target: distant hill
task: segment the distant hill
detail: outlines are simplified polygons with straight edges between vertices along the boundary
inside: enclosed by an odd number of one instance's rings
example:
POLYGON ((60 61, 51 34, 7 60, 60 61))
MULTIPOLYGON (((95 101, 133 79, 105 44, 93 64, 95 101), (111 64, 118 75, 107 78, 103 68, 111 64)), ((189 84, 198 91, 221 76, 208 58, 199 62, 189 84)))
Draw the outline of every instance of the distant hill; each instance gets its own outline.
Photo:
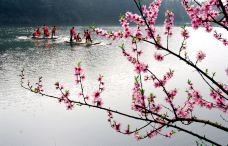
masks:
MULTIPOLYGON (((136 6, 132 0, 0 0, 0 24, 3 25, 17 24, 24 25, 31 25, 54 24, 79 25, 90 24, 92 23, 108 25, 114 25, 118 24, 119 15, 127 11, 132 11, 137 12, 136 6)), ((181 23, 188 22, 189 19, 179 0, 163 0, 161 8, 159 12, 157 23, 160 24, 164 22, 164 13, 166 9, 174 10, 175 16, 175 23, 181 23)), ((146 4, 151 0, 145 0, 146 4)))

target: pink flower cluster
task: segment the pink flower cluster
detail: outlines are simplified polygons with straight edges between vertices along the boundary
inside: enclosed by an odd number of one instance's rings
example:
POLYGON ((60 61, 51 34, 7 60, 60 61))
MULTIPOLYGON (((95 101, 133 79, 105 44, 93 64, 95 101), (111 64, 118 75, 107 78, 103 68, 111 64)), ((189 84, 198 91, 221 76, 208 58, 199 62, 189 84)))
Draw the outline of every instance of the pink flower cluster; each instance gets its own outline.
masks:
POLYGON ((138 141, 143 138, 139 135, 139 133, 138 132, 134 132, 134 136, 137 141, 138 141))
POLYGON ((107 111, 108 113, 108 121, 113 129, 117 132, 118 132, 129 135, 133 133, 130 131, 130 125, 127 126, 127 130, 126 128, 123 133, 121 130, 121 123, 119 123, 114 120, 113 119, 113 115, 111 111, 107 111))
POLYGON ((161 132, 161 128, 155 128, 157 129, 153 129, 148 132, 147 133, 148 138, 152 138, 156 136, 161 132))
POLYGON ((173 34, 171 30, 171 29, 174 25, 174 13, 168 10, 167 10, 165 14, 165 16, 168 18, 166 18, 164 23, 165 25, 165 35, 173 36, 171 35, 173 34))
POLYGON ((154 87, 156 88, 164 86, 167 82, 169 80, 173 77, 174 71, 173 70, 169 70, 169 72, 165 72, 167 73, 163 76, 163 78, 158 80, 154 79, 154 87))
POLYGON ((76 84, 78 84, 83 81, 85 80, 85 75, 83 70, 80 65, 80 63, 76 68, 75 66, 75 71, 76 81, 75 79, 76 84))
POLYGON ((121 127, 121 123, 117 123, 116 121, 113 121, 113 115, 111 111, 107 111, 108 113, 108 121, 113 129, 114 129, 118 132, 120 132, 121 128, 120 130, 121 127))
POLYGON ((184 27, 182 31, 181 30, 181 35, 185 38, 183 39, 188 39, 190 37, 189 32, 185 27, 184 27))
POLYGON ((154 55, 155 60, 160 62, 164 60, 164 56, 162 54, 155 52, 154 55))
MULTIPOLYGON (((95 28, 95 31, 97 35, 103 36, 107 38, 113 38, 114 40, 117 39, 124 37, 124 38, 128 38, 131 34, 131 32, 128 21, 131 22, 132 22, 138 25, 139 26, 140 26, 144 25, 144 21, 141 16, 137 15, 139 14, 134 14, 130 12, 126 12, 125 14, 125 18, 124 16, 119 19, 120 23, 122 26, 124 30, 122 33, 122 31, 112 32, 107 32, 107 31, 100 28, 95 28)), ((138 38, 140 38, 142 35, 142 33, 138 26, 138 28, 134 33, 134 36, 138 38)))
POLYGON ((129 24, 125 18, 122 18, 119 20, 124 30, 123 34, 124 38, 128 38, 131 34, 131 30, 130 29, 129 24))
POLYGON ((107 32, 107 31, 100 28, 95 28, 95 31, 97 35, 108 38, 112 38, 114 40, 119 39, 123 37, 123 32, 119 31, 121 30, 114 32, 107 32))
POLYGON ((72 109, 74 105, 73 103, 69 98, 70 94, 69 90, 64 91, 63 92, 64 88, 62 84, 61 86, 59 82, 56 82, 55 85, 56 89, 61 91, 61 95, 58 99, 60 103, 62 102, 66 105, 67 109, 72 109))
POLYGON ((199 107, 204 107, 210 110, 212 109, 216 109, 216 108, 220 110, 225 113, 228 112, 228 104, 226 104, 224 98, 223 98, 218 94, 222 94, 218 91, 212 91, 210 92, 210 96, 211 96, 215 103, 208 101, 204 99, 203 98, 199 91, 198 91, 193 88, 193 85, 190 81, 188 82, 189 88, 187 91, 188 95, 188 99, 185 102, 184 106, 182 108, 178 108, 177 107, 176 112, 179 117, 185 118, 191 115, 189 114, 192 113, 193 110, 196 105, 201 106, 199 107))
POLYGON ((217 32, 218 31, 214 31, 214 37, 218 40, 222 42, 224 42, 222 43, 226 46, 228 46, 228 40, 227 39, 222 37, 222 34, 217 32))
POLYGON ((226 113, 228 110, 228 103, 227 105, 224 98, 222 98, 220 94, 223 94, 219 91, 217 91, 211 90, 210 95, 211 96, 215 103, 207 101, 206 100, 202 98, 202 96, 199 91, 198 91, 193 88, 193 84, 191 82, 187 83, 189 84, 189 88, 187 92, 189 97, 188 101, 186 101, 186 105, 188 105, 189 109, 189 110, 194 110, 193 109, 193 108, 195 104, 200 106, 201 107, 206 107, 208 109, 217 108, 226 113), (190 109, 190 108, 191 106, 191 109, 190 109))
POLYGON ((121 123, 118 123, 114 121, 114 124, 112 126, 118 133, 120 131, 121 123))
POLYGON ((101 97, 100 96, 103 91, 104 91, 104 86, 103 77, 104 76, 100 75, 97 80, 98 80, 99 84, 99 86, 98 90, 94 92, 92 96, 93 98, 93 104, 99 107, 101 107, 103 105, 103 101, 101 97))
POLYGON ((214 99, 215 103, 215 104, 217 107, 218 108, 222 111, 226 113, 227 111, 228 113, 228 105, 225 100, 226 99, 222 98, 220 94, 223 94, 219 91, 211 91, 210 94, 210 96, 214 99))
POLYGON ((146 72, 147 68, 148 70, 148 65, 143 63, 137 62, 136 62, 134 71, 138 74, 142 72, 146 72))
POLYGON ((204 99, 203 101, 202 96, 199 91, 196 90, 192 87, 191 86, 188 92, 188 96, 192 98, 192 102, 193 100, 197 105, 202 106, 205 104, 204 99))
POLYGON ((137 112, 142 112, 142 108, 145 108, 145 97, 143 93, 142 92, 141 88, 140 83, 136 80, 134 84, 133 92, 132 97, 132 110, 139 111, 137 112), (138 107, 140 106, 141 108, 138 107))
POLYGON ((161 104, 157 104, 157 105, 153 102, 152 101, 149 105, 149 110, 153 112, 158 113, 160 112, 162 108, 161 104))
MULTIPOLYGON (((127 60, 133 64, 136 64, 137 60, 135 57, 131 56, 131 54, 127 52, 123 49, 122 48, 122 53, 127 59, 127 60)), ((132 52, 133 51, 134 52, 138 51, 133 48, 132 52)))
POLYGON ((202 61, 206 56, 206 54, 204 52, 200 51, 197 53, 196 59, 197 57, 197 61, 202 61))
POLYGON ((126 12, 125 14, 125 18, 129 21, 134 23, 140 26, 143 25, 144 25, 144 21, 140 15, 131 13, 132 12, 126 12))
POLYGON ((172 130, 172 131, 166 133, 165 136, 169 138, 171 138, 172 135, 176 133, 172 130))
MULTIPOLYGON (((126 52, 126 50, 124 49, 122 49, 122 52, 124 56, 128 59, 128 61, 132 63, 135 67, 134 71, 138 74, 142 72, 146 72, 147 68, 148 70, 148 65, 142 62, 138 61, 137 60, 134 56, 133 58, 130 53, 126 52)), ((134 48, 132 50, 133 53, 136 53, 136 55, 140 56, 142 53, 141 49, 140 51, 136 51, 138 50, 134 48)))
POLYGON ((173 100, 174 98, 177 94, 177 89, 174 89, 172 90, 167 93, 168 95, 165 99, 167 103, 174 105, 173 104, 173 100))
POLYGON ((142 40, 143 36, 143 34, 139 26, 134 32, 133 36, 134 34, 134 38, 135 36, 139 41, 142 40))
POLYGON ((158 14, 159 8, 162 2, 162 0, 155 0, 155 1, 150 3, 148 10, 145 4, 144 6, 143 4, 142 9, 143 14, 146 19, 146 21, 149 26, 150 27, 145 29, 145 30, 147 34, 147 38, 152 38, 152 36, 154 36, 156 32, 155 27, 155 25, 154 27, 158 14))
POLYGON ((147 38, 152 38, 152 34, 153 36, 155 33, 155 27, 154 27, 156 19, 157 19, 158 11, 159 8, 161 4, 162 0, 155 0, 155 1, 151 3, 148 9, 147 10, 146 5, 144 5, 142 6, 142 10, 145 20, 141 16, 137 14, 134 14, 130 12, 126 12, 125 15, 126 16, 122 16, 119 21, 123 28, 124 29, 122 33, 122 31, 112 32, 108 32, 105 30, 99 28, 95 28, 94 31, 95 31, 97 35, 103 36, 107 38, 117 39, 122 38, 122 37, 127 38, 133 34, 132 31, 129 26, 129 22, 131 22, 137 25, 138 25, 138 29, 135 30, 134 35, 134 36, 138 38, 142 38, 142 33, 139 27, 145 25, 145 21, 146 19, 146 21, 150 27, 148 30, 148 28, 144 28, 147 33, 147 38))
POLYGON ((177 89, 176 88, 168 92, 168 98, 172 100, 174 99, 174 98, 177 94, 177 89))
POLYGON ((163 0, 155 0, 155 1, 150 3, 148 10, 147 11, 146 5, 144 5, 142 6, 142 10, 143 14, 146 18, 147 23, 151 26, 154 26, 155 25, 155 21, 156 21, 160 5, 161 5, 162 1, 163 0))
MULTIPOLYGON (((207 32, 211 32, 213 28, 211 23, 214 23, 221 26, 227 29, 228 21, 225 16, 226 16, 228 12, 227 1, 221 1, 221 3, 223 3, 225 10, 224 12, 223 9, 220 4, 218 0, 209 0, 202 3, 201 6, 196 6, 189 4, 191 3, 190 0, 183 0, 182 3, 191 19, 193 28, 197 28, 201 26, 205 27, 207 32)), ((228 44, 228 40, 224 38, 221 37, 221 34, 218 34, 215 30, 214 35, 214 37, 224 44, 226 47, 228 44)))
POLYGON ((195 6, 192 4, 190 4, 190 0, 183 0, 182 3, 191 20, 192 24, 192 27, 196 29, 197 28, 201 26, 203 26, 205 27, 207 32, 211 32, 212 28, 211 24, 209 23, 215 18, 218 16, 219 16, 219 11, 214 8, 217 8, 218 1, 216 0, 209 0, 201 4, 201 6, 195 6))
MULTIPOLYGON (((79 97, 83 97, 84 99, 85 104, 87 102, 85 101, 90 99, 91 98, 87 95, 84 95, 83 90, 84 92, 82 83, 85 78, 84 72, 82 68, 81 67, 80 62, 76 68, 75 66, 75 68, 76 84, 80 84, 81 86, 81 92, 78 93, 79 97)), ((103 101, 101 97, 100 96, 103 91, 104 91, 104 87, 103 76, 101 75, 99 75, 98 79, 97 79, 99 83, 99 85, 98 90, 94 91, 92 95, 93 99, 92 99, 93 104, 99 107, 101 107, 103 105, 103 101)))

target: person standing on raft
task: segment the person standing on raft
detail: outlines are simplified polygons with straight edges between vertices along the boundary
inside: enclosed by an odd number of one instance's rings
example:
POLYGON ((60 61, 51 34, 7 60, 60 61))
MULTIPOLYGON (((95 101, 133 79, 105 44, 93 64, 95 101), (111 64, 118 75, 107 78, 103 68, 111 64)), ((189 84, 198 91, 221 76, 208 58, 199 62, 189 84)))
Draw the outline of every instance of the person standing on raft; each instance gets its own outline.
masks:
POLYGON ((75 33, 74 27, 72 27, 70 31, 70 42, 73 42, 73 37, 75 33))
POLYGON ((52 30, 52 34, 51 38, 54 38, 52 37, 56 36, 56 30, 57 30, 56 26, 53 26, 52 30))
POLYGON ((88 43, 88 40, 91 44, 92 42, 92 40, 90 34, 88 30, 84 31, 84 36, 86 40, 86 43, 88 43))

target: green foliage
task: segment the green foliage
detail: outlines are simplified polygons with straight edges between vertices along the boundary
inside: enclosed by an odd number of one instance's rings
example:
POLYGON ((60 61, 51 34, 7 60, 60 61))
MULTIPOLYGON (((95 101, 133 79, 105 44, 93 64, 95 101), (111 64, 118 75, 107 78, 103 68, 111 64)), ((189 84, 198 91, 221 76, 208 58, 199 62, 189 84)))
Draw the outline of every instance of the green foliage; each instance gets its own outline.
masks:
POLYGON ((143 96, 145 92, 145 90, 144 89, 140 89, 140 92, 143 96))
POLYGON ((118 47, 122 49, 126 48, 125 47, 125 44, 123 43, 118 46, 118 47))
POLYGON ((176 133, 176 131, 172 130, 172 135, 175 135, 176 133))
POLYGON ((81 62, 80 60, 77 64, 77 67, 80 67, 81 66, 81 62))
POLYGON ((206 69, 205 72, 208 76, 208 69, 206 69))
POLYGON ((125 19, 125 15, 121 14, 119 15, 119 19, 125 19))
POLYGON ((89 25, 89 28, 93 30, 97 28, 97 25, 94 23, 93 23, 89 25))
POLYGON ((188 79, 187 83, 190 84, 192 83, 190 79, 188 79))
POLYGON ((138 83, 139 81, 139 76, 135 76, 135 82, 138 83))

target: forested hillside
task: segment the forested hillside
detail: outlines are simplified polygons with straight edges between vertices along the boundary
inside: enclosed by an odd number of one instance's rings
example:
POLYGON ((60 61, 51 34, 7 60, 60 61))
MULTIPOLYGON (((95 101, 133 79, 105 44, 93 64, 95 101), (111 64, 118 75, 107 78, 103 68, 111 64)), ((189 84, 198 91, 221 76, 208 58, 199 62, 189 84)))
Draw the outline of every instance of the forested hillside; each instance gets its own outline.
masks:
MULTIPOLYGON (((118 24, 118 19, 119 15, 127 11, 133 11, 137 12, 136 6, 134 4, 132 0, 0 0, 0 24, 4 25, 13 24, 29 25, 50 24, 61 24, 72 25, 70 24, 78 25, 89 24, 93 23, 100 24, 109 24, 111 25, 118 24)), ((163 23, 164 19, 164 13, 166 9, 173 10, 175 14, 175 22, 178 23, 188 22, 188 17, 183 9, 179 0, 163 0, 161 8, 159 12, 157 23, 159 24, 163 23)), ((148 4, 151 0, 147 0, 143 2, 148 4)))

